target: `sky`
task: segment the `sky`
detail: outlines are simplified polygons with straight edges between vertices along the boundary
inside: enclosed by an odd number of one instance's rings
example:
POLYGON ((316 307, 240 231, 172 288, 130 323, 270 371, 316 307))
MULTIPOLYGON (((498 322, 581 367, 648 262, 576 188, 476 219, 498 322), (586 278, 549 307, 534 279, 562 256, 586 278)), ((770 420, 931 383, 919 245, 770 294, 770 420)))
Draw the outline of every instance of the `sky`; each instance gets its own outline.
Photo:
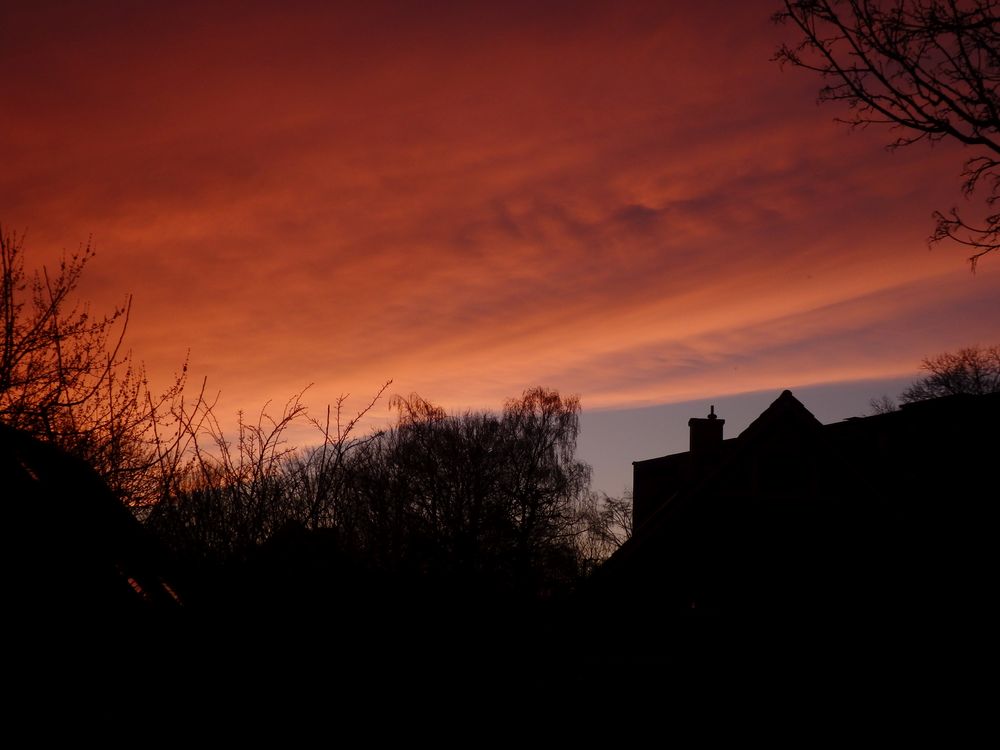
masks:
MULTIPOLYGON (((844 111, 815 103, 820 82, 803 70, 782 69, 769 58, 792 31, 770 23, 777 1, 579 2, 25 2, 0 4, 0 224, 25 235, 28 266, 48 264, 90 240, 97 252, 78 291, 99 312, 134 296, 127 345, 163 387, 189 356, 192 379, 222 393, 221 412, 253 411, 310 387, 304 400, 318 413, 343 393, 359 409, 391 378, 389 393, 414 393, 453 410, 493 408, 536 384, 581 397, 584 410, 579 454, 595 466, 595 487, 616 494, 630 483, 631 461, 687 449, 687 420, 715 405, 732 437, 788 387, 825 423, 866 412, 869 399, 901 391, 927 355, 1000 340, 1000 260, 985 258, 973 275, 961 247, 927 246, 932 211, 962 204, 960 168, 969 153, 950 143, 885 150, 893 135, 880 129, 852 130, 833 120, 844 111)), ((371 412, 376 424, 389 418, 384 400, 371 412)))

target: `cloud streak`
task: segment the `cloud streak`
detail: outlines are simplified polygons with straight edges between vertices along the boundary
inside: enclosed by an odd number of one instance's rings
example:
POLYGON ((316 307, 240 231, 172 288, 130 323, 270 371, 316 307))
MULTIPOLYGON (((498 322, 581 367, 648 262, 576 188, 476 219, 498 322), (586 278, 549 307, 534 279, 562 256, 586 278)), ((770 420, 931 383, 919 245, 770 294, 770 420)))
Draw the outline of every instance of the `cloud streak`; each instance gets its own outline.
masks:
POLYGON ((363 10, 300 3, 277 12, 268 4, 118 8, 100 3, 83 11, 27 6, 4 9, 2 51, 0 93, 10 106, 0 187, 5 224, 29 228, 29 246, 43 258, 92 234, 101 253, 82 292, 104 305, 134 292, 133 348, 164 381, 190 347, 195 372, 206 372, 232 403, 250 407, 316 382, 313 399, 373 391, 385 378, 453 407, 492 405, 536 382, 580 393, 590 407, 622 407, 768 387, 898 375, 924 355, 990 336, 996 273, 967 274, 958 252, 924 249, 932 209, 954 201, 960 157, 953 148, 885 154, 877 133, 848 135, 830 121, 833 111, 811 107, 816 81, 778 71, 769 59, 779 32, 768 24, 771 3, 625 3, 425 4, 407 11, 377 3, 363 10))

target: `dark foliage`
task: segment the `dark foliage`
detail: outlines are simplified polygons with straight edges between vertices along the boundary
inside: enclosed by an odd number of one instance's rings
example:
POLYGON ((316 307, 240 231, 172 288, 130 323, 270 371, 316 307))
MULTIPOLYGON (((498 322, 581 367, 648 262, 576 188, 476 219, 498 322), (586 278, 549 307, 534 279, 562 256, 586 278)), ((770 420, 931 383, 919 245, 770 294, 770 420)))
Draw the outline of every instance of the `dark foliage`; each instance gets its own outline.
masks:
POLYGON ((253 426, 242 421, 239 443, 232 447, 218 436, 214 454, 202 450, 182 481, 149 513, 148 524, 166 543, 189 558, 219 562, 248 560, 277 533, 292 527, 319 534, 328 542, 331 555, 397 578, 484 593, 542 596, 570 585, 581 572, 579 538, 599 532, 581 521, 590 468, 574 458, 580 402, 538 387, 506 403, 501 413, 478 412, 450 415, 417 396, 394 399, 398 417, 391 428, 359 439, 339 427, 332 435, 327 421, 324 444, 302 454, 283 447, 281 432, 303 411, 294 399, 278 420, 263 414, 253 426))
POLYGON ((482 586, 537 593, 575 575, 576 508, 589 483, 589 468, 574 458, 579 406, 577 398, 563 399, 555 392, 537 388, 507 402, 501 413, 472 412, 450 417, 417 396, 395 400, 400 414, 396 426, 367 442, 349 461, 351 514, 344 528, 353 527, 353 540, 386 567, 400 566, 482 586))

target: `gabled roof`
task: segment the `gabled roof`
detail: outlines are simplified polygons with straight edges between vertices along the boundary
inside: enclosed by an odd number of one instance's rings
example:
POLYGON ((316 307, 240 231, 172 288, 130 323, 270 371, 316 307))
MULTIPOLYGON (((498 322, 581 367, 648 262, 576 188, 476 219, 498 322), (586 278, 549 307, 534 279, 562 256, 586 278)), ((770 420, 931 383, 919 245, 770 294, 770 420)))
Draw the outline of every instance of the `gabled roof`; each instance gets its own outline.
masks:
POLYGON ((997 509, 995 467, 1000 450, 1000 394, 946 397, 910 405, 893 412, 823 425, 786 390, 739 436, 723 442, 708 458, 687 452, 636 463, 636 502, 642 476, 650 506, 629 540, 591 577, 583 596, 590 615, 605 618, 596 625, 629 634, 630 649, 620 658, 626 666, 666 665, 684 687, 702 675, 714 685, 721 675, 756 675, 788 669, 798 682, 803 664, 817 675, 864 676, 873 665, 890 664, 888 673, 908 675, 954 662, 955 647, 971 642, 968 663, 974 663, 983 646, 970 636, 991 610, 997 509))
POLYGON ((793 395, 791 391, 786 389, 781 393, 779 397, 746 428, 739 434, 738 439, 744 440, 755 439, 775 430, 802 429, 809 431, 813 431, 823 426, 808 409, 793 395))
POLYGON ((0 424, 0 481, 8 525, 8 549, 18 569, 10 587, 17 591, 6 599, 10 609, 39 618, 51 616, 54 621, 68 613, 80 616, 101 616, 160 607, 171 609, 180 602, 175 591, 162 577, 166 561, 160 548, 90 466, 51 444, 43 443, 26 433, 0 424))
POLYGON ((634 462, 635 480, 634 516, 637 527, 666 506, 691 493, 711 477, 725 471, 725 467, 754 446, 776 440, 786 442, 807 439, 817 433, 823 426, 807 408, 787 388, 737 437, 724 440, 709 454, 703 455, 690 451, 634 462), (650 484, 660 488, 670 487, 669 493, 650 492, 650 484))
POLYGON ((907 405, 897 411, 824 425, 787 389, 735 438, 725 440, 710 461, 700 461, 698 456, 685 452, 634 463, 636 470, 636 500, 650 503, 641 520, 637 518, 634 537, 604 566, 612 570, 641 552, 643 547, 662 544, 664 532, 674 534, 692 510, 739 496, 756 497, 762 491, 742 483, 753 477, 787 478, 793 491, 801 473, 800 506, 835 500, 863 526, 874 514, 892 506, 894 513, 913 512, 920 502, 925 513, 947 500, 953 512, 961 511, 974 515, 984 512, 975 502, 976 471, 987 468, 996 454, 1000 422, 1000 393, 978 396, 951 396, 907 405), (639 498, 640 474, 651 477, 652 498, 639 498), (766 461, 748 474, 747 467, 762 460, 766 461))
POLYGON ((801 441, 817 435, 823 426, 815 417, 787 388, 745 429, 735 438, 724 440, 712 457, 703 458, 690 451, 634 464, 637 468, 643 465, 656 472, 658 485, 673 484, 672 493, 658 498, 658 506, 642 525, 650 529, 667 523, 703 492, 706 485, 715 482, 749 454, 758 451, 764 444, 776 441, 801 441))

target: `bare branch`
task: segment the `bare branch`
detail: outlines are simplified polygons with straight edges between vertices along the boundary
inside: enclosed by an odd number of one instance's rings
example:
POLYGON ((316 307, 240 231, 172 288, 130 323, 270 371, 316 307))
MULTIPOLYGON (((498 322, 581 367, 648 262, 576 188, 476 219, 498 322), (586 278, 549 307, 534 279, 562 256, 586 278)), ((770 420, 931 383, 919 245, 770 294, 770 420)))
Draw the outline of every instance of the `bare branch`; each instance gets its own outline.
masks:
MULTIPOLYGON (((1000 10, 993 0, 960 3, 948 0, 785 0, 784 9, 772 16, 776 23, 791 22, 801 35, 797 43, 778 47, 773 60, 820 74, 824 82, 819 94, 819 102, 845 102, 850 114, 838 120, 856 128, 883 124, 900 133, 888 146, 896 149, 925 140, 935 142, 947 138, 986 152, 968 158, 962 171, 964 193, 969 197, 983 184, 988 186, 987 205, 992 205, 1000 196, 1000 146, 1000 10)), ((967 222, 953 209, 948 215, 936 212, 937 227, 931 236, 932 244, 948 238, 975 251, 969 258, 973 271, 981 258, 997 250, 1000 215, 991 212, 979 227, 967 222)))

